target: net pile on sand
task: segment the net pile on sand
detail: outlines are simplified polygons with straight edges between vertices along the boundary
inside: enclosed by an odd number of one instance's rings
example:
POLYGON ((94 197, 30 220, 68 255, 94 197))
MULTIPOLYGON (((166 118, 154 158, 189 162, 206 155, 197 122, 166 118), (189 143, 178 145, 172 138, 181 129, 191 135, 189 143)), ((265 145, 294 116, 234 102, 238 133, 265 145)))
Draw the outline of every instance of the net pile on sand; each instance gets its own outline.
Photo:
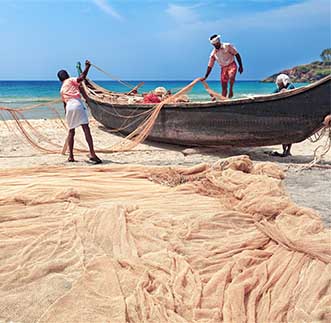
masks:
POLYGON ((101 168, 48 168, 12 170, 0 172, 0 321, 25 322, 197 322, 329 322, 331 318, 330 267, 331 258, 330 234, 314 211, 296 206, 283 191, 281 180, 284 174, 276 165, 267 163, 253 165, 246 155, 211 166, 204 164, 189 168, 163 168, 135 166, 116 166, 101 168))

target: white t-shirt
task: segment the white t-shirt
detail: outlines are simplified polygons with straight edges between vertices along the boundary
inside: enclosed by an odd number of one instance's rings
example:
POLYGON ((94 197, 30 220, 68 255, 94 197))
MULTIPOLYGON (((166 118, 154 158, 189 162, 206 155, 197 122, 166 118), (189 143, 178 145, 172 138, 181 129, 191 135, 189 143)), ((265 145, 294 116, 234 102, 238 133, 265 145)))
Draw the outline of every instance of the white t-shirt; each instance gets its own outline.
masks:
POLYGON ((216 59, 217 63, 218 62, 221 67, 224 67, 230 65, 234 60, 234 56, 238 53, 236 49, 232 44, 228 43, 222 43, 220 49, 218 49, 214 48, 211 53, 208 65, 209 67, 213 67, 216 59))

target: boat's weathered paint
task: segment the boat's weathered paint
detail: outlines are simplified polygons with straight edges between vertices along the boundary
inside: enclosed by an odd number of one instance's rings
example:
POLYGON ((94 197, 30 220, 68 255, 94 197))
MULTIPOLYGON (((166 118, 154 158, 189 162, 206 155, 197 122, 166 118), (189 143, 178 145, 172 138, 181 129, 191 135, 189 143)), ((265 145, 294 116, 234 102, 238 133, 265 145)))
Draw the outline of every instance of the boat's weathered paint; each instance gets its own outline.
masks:
MULTIPOLYGON (((185 145, 217 145, 246 146, 259 146, 294 143, 302 141, 320 129, 325 116, 331 113, 331 75, 320 81, 305 87, 278 94, 268 95, 246 99, 240 99, 217 102, 174 104, 164 105, 148 138, 150 140, 185 145)), ((151 109, 152 105, 130 105, 110 104, 89 95, 88 90, 85 84, 84 89, 88 105, 94 118, 104 126, 111 129, 120 129, 123 134, 131 133, 144 120, 144 115, 131 117, 151 109)))

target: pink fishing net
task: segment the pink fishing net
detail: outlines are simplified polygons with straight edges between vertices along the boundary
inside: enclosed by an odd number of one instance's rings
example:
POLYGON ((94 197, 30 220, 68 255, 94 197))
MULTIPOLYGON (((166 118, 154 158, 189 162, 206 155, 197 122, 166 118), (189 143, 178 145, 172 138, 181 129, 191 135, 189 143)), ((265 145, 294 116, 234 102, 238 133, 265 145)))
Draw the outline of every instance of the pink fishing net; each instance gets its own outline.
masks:
POLYGON ((65 168, 59 167, 11 170, 0 173, 0 322, 196 322, 331 322, 330 266, 331 256, 330 234, 314 211, 296 206, 285 193, 282 184, 283 173, 276 165, 268 163, 254 165, 246 155, 213 165, 198 165, 190 168, 178 167, 109 166, 97 168, 65 168))

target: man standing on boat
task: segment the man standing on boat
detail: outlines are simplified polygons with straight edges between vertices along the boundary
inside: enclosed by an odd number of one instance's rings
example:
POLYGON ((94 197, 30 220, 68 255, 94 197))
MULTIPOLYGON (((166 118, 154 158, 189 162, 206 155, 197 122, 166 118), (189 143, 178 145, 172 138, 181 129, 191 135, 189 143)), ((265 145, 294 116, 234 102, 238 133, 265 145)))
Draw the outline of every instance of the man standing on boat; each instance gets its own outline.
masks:
POLYGON ((229 99, 233 97, 233 87, 237 71, 237 65, 234 59, 236 57, 239 67, 239 73, 241 74, 243 71, 243 67, 241 57, 234 46, 229 43, 221 43, 220 35, 216 35, 216 34, 210 37, 210 42, 214 47, 211 53, 207 69, 205 76, 201 78, 201 81, 205 81, 208 77, 214 65, 215 61, 217 61, 221 68, 221 76, 222 94, 225 98, 228 94, 229 99), (229 81, 230 83, 229 94, 228 91, 228 85, 229 81))

